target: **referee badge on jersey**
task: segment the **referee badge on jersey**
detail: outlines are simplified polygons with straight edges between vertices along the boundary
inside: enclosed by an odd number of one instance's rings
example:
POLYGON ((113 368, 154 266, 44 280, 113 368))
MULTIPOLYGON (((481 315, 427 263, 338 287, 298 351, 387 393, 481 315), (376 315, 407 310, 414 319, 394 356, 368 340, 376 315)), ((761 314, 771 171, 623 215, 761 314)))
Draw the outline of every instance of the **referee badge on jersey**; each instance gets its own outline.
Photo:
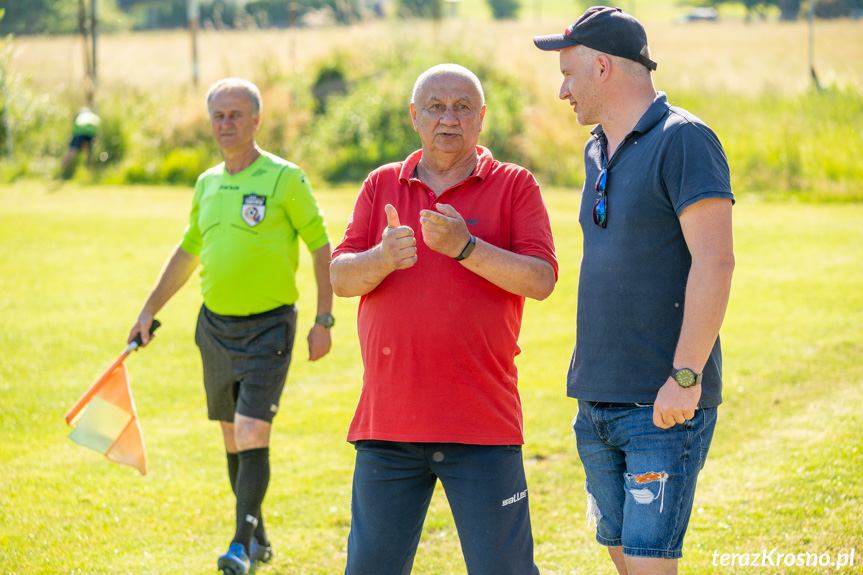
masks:
POLYGON ((241 215, 243 220, 251 227, 258 225, 264 219, 266 208, 266 197, 253 194, 243 196, 243 201, 241 215))

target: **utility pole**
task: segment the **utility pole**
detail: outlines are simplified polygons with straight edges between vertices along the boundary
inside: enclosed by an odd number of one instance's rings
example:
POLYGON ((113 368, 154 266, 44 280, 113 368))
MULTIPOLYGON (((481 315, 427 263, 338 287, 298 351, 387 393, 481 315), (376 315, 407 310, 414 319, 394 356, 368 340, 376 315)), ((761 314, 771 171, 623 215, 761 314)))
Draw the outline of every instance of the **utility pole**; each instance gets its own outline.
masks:
POLYGON ((197 42, 197 35, 200 17, 200 9, 199 0, 188 0, 187 9, 188 23, 191 36, 192 58, 193 84, 196 88, 198 87, 199 77, 198 55, 197 42))
POLYGON ((297 32, 296 25, 296 19, 297 5, 295 0, 287 0, 288 18, 288 59, 289 71, 294 72, 296 65, 296 36, 297 32))
POLYGON ((820 93, 822 89, 815 70, 814 61, 814 10, 815 0, 809 0, 808 7, 809 33, 809 58, 810 72, 814 85, 820 93))
POLYGON ((6 156, 10 161, 14 159, 14 147, 12 131, 12 123, 10 113, 10 102, 8 86, 8 71, 12 50, 11 40, 4 47, 2 55, 3 60, 2 63, 2 92, 4 104, 3 109, 3 117, 6 145, 6 156))
MULTIPOLYGON (((8 86, 8 73, 13 53, 12 34, 8 34, 4 40, 0 38, 0 72, 2 72, 2 96, 4 104, 3 107, 3 126, 5 134, 6 146, 6 156, 10 161, 14 159, 14 145, 12 131, 12 125, 10 113, 10 100, 8 86)), ((5 16, 5 9, 0 7, 0 21, 5 16)))
POLYGON ((78 17, 79 31, 81 35, 84 60, 86 101, 89 106, 93 100, 94 85, 93 72, 93 62, 90 52, 90 48, 85 0, 78 0, 78 17))
POLYGON ((97 0, 91 0, 90 9, 90 19, 87 18, 86 4, 86 0, 78 0, 78 22, 82 40, 85 73, 86 77, 86 88, 85 86, 87 106, 93 107, 97 80, 96 72, 97 60, 97 0))
POLYGON ((91 0, 91 8, 90 29, 92 45, 92 77, 94 92, 97 82, 97 21, 98 23, 97 14, 97 10, 98 0, 91 0))

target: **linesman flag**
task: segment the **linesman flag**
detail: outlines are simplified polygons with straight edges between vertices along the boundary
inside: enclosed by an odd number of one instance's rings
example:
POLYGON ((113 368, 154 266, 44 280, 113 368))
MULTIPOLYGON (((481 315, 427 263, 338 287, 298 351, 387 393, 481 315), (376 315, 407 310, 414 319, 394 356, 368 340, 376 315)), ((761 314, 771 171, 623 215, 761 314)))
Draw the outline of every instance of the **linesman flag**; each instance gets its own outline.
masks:
MULTIPOLYGON (((142 433, 130 387, 127 369, 124 363, 125 358, 140 345, 140 334, 78 400, 65 416, 66 423, 73 428, 69 436, 76 443, 104 454, 110 461, 135 467, 143 476, 147 473, 146 455, 142 433)), ((154 320, 151 333, 161 324, 154 320)))

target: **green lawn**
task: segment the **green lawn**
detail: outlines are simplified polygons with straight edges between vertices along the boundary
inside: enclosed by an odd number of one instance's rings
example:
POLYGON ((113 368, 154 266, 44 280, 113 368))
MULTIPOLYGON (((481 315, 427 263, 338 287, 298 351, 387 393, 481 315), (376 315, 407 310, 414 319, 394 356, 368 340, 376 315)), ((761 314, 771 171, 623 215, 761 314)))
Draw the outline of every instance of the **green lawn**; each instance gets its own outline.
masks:
MULTIPOLYGON (((9 185, 0 190, 0 572, 18 574, 191 574, 215 572, 215 558, 226 549, 233 531, 231 496, 218 426, 207 421, 193 326, 200 299, 196 277, 158 316, 164 325, 153 344, 127 361, 148 451, 150 472, 145 478, 69 441, 62 415, 124 347, 126 334, 167 253, 182 233, 190 198, 189 190, 161 188, 66 187, 51 191, 39 183, 9 185)), ((863 572, 863 227, 863 205, 760 203, 743 197, 734 208, 737 264, 731 303, 722 334, 725 351, 725 399, 713 447, 700 484, 680 572, 689 574, 863 572), (831 561, 855 549, 855 567, 734 567, 718 565, 722 554, 762 553, 763 548, 776 554, 829 553, 831 561)), ((305 360, 302 329, 273 440, 273 477, 266 503, 268 529, 275 546, 275 561, 259 574, 335 574, 343 571, 348 530, 353 449, 343 440, 360 387, 361 367, 354 323, 357 300, 337 300, 334 352, 316 365, 305 360)), ((562 265, 557 291, 546 301, 527 303, 519 359, 527 441, 525 450, 538 562, 544 575, 611 573, 608 561, 586 526, 583 476, 569 425, 576 403, 564 396, 564 378, 573 343, 580 233, 576 219, 577 194, 566 190, 546 191, 562 265)), ((425 575, 466 573, 442 491, 433 501, 414 572, 425 575)), ((336 242, 340 237, 355 195, 354 187, 318 191, 336 242)), ((314 289, 307 253, 301 265, 300 326, 311 325, 314 289)))

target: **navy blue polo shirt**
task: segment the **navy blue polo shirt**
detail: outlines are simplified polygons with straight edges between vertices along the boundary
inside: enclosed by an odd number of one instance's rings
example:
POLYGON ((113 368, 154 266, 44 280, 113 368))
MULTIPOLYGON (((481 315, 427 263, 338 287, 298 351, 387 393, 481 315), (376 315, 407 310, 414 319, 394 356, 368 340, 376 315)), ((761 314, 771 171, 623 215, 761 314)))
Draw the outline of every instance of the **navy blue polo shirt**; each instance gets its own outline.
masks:
MULTIPOLYGON (((720 197, 734 200, 726 155, 716 135, 700 119, 680 108, 669 106, 665 93, 660 93, 609 161, 606 154, 607 140, 601 126, 596 127, 584 150, 586 175, 579 217, 584 237, 584 251, 579 276, 576 344, 567 379, 568 396, 589 401, 652 403, 670 374, 683 320, 685 289, 692 261, 678 219, 684 208, 704 198, 720 197), (607 225, 604 229, 594 224, 592 213, 598 196, 594 186, 602 170, 606 168, 607 225)), ((718 337, 704 370, 700 407, 711 407, 721 404, 721 349, 718 337)))

